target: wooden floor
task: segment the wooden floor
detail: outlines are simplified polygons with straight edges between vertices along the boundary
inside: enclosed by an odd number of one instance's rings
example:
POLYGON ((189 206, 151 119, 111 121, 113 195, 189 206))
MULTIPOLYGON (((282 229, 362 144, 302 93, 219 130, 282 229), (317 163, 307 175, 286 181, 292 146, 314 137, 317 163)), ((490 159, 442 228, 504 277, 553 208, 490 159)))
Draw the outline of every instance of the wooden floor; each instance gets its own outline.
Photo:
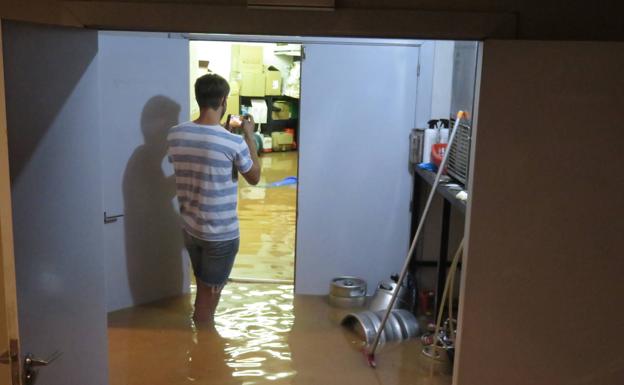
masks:
POLYGON ((292 282, 294 278, 296 207, 297 190, 295 185, 276 187, 271 185, 289 176, 297 176, 297 152, 292 151, 263 154, 260 159, 262 166, 262 175, 260 183, 256 186, 250 186, 243 178, 239 178, 239 214, 241 234, 241 246, 231 275, 232 279, 282 280, 286 282, 292 282))
POLYGON ((197 328, 191 321, 193 294, 109 313, 109 356, 111 385, 173 385, 189 384, 242 385, 263 384, 288 385, 451 385, 451 377, 449 364, 436 362, 424 356, 418 338, 398 345, 386 346, 377 353, 377 369, 372 369, 367 365, 361 350, 364 344, 355 334, 340 326, 340 321, 348 311, 328 306, 324 297, 310 296, 293 296, 293 285, 233 283, 226 286, 217 312, 216 330, 197 328))

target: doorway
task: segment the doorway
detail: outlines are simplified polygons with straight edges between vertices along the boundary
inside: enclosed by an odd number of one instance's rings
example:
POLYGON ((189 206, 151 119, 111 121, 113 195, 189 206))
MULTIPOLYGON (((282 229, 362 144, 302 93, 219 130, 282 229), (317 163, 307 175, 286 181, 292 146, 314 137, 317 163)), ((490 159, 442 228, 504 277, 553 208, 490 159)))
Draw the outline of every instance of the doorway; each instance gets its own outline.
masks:
MULTIPOLYGON (((66 359, 53 369, 69 374, 69 363, 101 378, 106 361, 100 349, 105 343, 106 296, 116 290, 127 296, 129 274, 103 284, 104 264, 110 259, 108 242, 115 239, 122 246, 126 232, 113 226, 124 225, 123 211, 106 211, 100 195, 111 181, 101 177, 99 150, 126 162, 112 146, 127 145, 131 151, 137 146, 129 139, 151 146, 143 135, 173 123, 171 119, 160 119, 157 112, 183 119, 189 116, 188 95, 189 63, 187 41, 160 34, 127 38, 121 33, 104 38, 93 31, 82 37, 83 31, 38 31, 39 27, 20 27, 11 34, 25 40, 13 40, 9 52, 19 52, 23 43, 32 50, 9 56, 11 88, 9 123, 17 139, 29 138, 20 151, 11 153, 24 166, 14 187, 23 190, 15 207, 17 258, 23 317, 32 336, 25 344, 27 351, 45 351, 49 348, 66 350, 66 359), (105 122, 104 129, 127 118, 134 136, 113 136, 116 140, 102 141, 96 130, 85 130, 83 122, 99 115, 95 125, 105 122), (40 322, 45 317, 27 317, 37 299, 45 302, 46 315, 57 316, 55 340, 46 339, 47 324, 40 322), (59 110, 43 116, 28 115, 27 104, 15 105, 15 100, 33 100, 34 105, 57 98, 59 110), (70 182, 74 193, 83 191, 86 174, 90 193, 79 202, 83 210, 68 217, 64 209, 77 206, 64 185, 70 182), (94 337, 90 347, 98 351, 98 358, 84 354, 65 341, 82 341, 85 336, 94 337), (42 77, 44 98, 21 86, 34 74, 42 77), (48 229, 55 230, 44 249, 24 230, 36 228, 49 235, 48 229), (82 302, 59 303, 64 292, 70 292, 82 302), (68 83, 52 76, 61 71, 75 74, 68 83), (73 145, 86 143, 79 152, 66 152, 68 137, 73 145), (183 81, 174 81, 162 90, 162 80, 183 74, 183 81), (88 305, 93 307, 87 323, 82 317, 81 308, 88 305), (34 57, 46 57, 48 65, 39 71, 34 57), (170 68, 154 67, 165 58, 175 61, 170 68), (83 55, 76 56, 76 43, 82 43, 83 55), (74 119, 73 110, 84 112, 83 119, 74 119), (67 164, 71 165, 72 179, 66 179, 67 164), (71 258, 66 258, 65 247, 73 247, 71 258), (104 237, 102 227, 110 229, 111 238, 104 237), (83 59, 70 68, 65 61, 83 59), (113 43, 115 55, 104 56, 113 43), (39 137, 27 137, 34 126, 39 137), (79 94, 72 94, 74 84, 80 85, 79 94), (46 44, 46 50, 38 49, 36 42, 46 44), (62 197, 62 205, 49 205, 62 197), (75 336, 78 324, 83 335, 75 336), (87 298, 85 287, 94 291, 87 298), (79 269, 89 267, 89 276, 79 269), (33 267, 40 273, 30 277, 33 267), (70 35, 74 40, 61 44, 70 35), (55 226, 61 218, 65 226, 55 226), (33 211, 33 202, 41 204, 33 211), (42 124, 30 126, 31 120, 42 124), (42 194, 50 201, 40 201, 42 194)), ((321 39, 310 41, 303 88, 302 121, 314 130, 302 130, 301 169, 299 208, 305 231, 297 230, 298 294, 324 294, 330 278, 346 271, 365 276, 370 283, 396 269, 407 247, 410 191, 406 137, 410 129, 418 123, 419 89, 418 71, 421 42, 321 39)), ((146 270, 133 269, 134 279, 150 277, 151 289, 140 292, 144 302, 152 301, 160 288, 177 289, 183 304, 170 307, 161 301, 135 309, 157 310, 154 318, 129 314, 131 323, 111 324, 122 332, 118 347, 127 348, 123 333, 133 333, 143 344, 132 352, 125 350, 113 357, 130 363, 153 353, 162 330, 189 335, 188 310, 188 270, 180 248, 173 265, 161 265, 153 252, 142 265, 146 270), (157 323, 163 312, 172 317, 173 322, 157 323), (172 285, 163 279, 176 275, 172 285)), ((296 329, 301 337, 285 350, 300 350, 294 362, 297 373, 316 374, 307 349, 316 327, 315 317, 323 313, 329 332, 323 340, 342 344, 340 330, 326 316, 330 312, 320 296, 313 300, 317 311, 297 314, 298 326, 291 324, 297 305, 291 284, 264 290, 239 285, 231 294, 231 306, 222 313, 230 323, 241 321, 236 312, 256 309, 258 297, 267 297, 269 313, 277 306, 287 317, 262 326, 285 335, 296 329)), ((233 370, 239 379, 253 375, 258 362, 247 360, 233 370)), ((170 175, 159 151, 155 151, 151 169, 158 174, 170 175)), ((268 357, 260 366, 275 358, 290 363, 289 354, 273 356, 275 340, 264 340, 268 357)), ((89 383, 83 371, 70 379, 57 376, 63 382, 89 383)), ((239 338, 255 338, 258 325, 251 325, 239 338)), ((328 367, 334 355, 323 356, 316 367, 328 367)), ((155 356, 150 355, 149 367, 165 367, 155 356)), ((165 379, 179 378, 176 365, 165 379)), ((136 225, 135 230, 144 234, 149 228, 136 225)), ((367 374, 364 383, 374 383, 375 378, 367 374)), ((179 351, 182 362, 189 362, 184 351, 179 351)), ((157 240, 177 242, 174 236, 157 240)), ((46 378, 53 379, 55 372, 47 371, 46 378)), ((350 342, 341 346, 347 355, 350 342)), ((196 343, 191 332, 189 346, 196 343)), ((147 199, 152 191, 142 192, 147 199)))
POLYGON ((290 43, 231 41, 189 40, 190 85, 190 120, 196 119, 199 113, 193 90, 195 79, 207 73, 216 73, 230 82, 230 93, 222 124, 226 124, 228 116, 251 114, 256 122, 256 144, 262 171, 261 181, 257 186, 251 186, 243 179, 239 178, 238 206, 240 222, 241 244, 230 279, 236 282, 256 282, 290 284, 294 282, 297 203, 299 116, 301 57, 301 45, 290 43))

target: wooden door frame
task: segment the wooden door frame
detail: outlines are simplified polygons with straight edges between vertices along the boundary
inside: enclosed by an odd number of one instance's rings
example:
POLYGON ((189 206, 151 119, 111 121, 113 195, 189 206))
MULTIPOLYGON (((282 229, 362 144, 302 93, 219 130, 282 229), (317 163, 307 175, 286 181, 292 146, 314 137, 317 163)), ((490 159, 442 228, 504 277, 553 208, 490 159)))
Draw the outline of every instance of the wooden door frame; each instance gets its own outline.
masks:
MULTIPOLYGON (((7 342, 16 341, 19 350, 19 333, 15 267, 11 194, 11 187, 9 165, 5 91, 4 76, 4 64, 2 38, 2 20, 0 20, 0 283, 3 287, 4 298, 0 299, 0 307, 3 301, 6 312, 7 342)), ((21 385, 21 378, 19 368, 19 353, 18 356, 18 375, 13 374, 13 385, 21 385)), ((1 344, 0 350, 3 350, 1 344)), ((0 331, 1 336, 3 331, 0 331)))

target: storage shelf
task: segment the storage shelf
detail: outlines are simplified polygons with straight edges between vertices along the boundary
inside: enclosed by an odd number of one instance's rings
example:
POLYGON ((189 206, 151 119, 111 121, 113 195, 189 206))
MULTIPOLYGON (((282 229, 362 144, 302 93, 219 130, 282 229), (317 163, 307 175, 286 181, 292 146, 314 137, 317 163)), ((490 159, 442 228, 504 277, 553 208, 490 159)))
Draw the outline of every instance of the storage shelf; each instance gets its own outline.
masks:
MULTIPOLYGON (((461 200, 455 197, 460 190, 452 189, 448 187, 444 184, 440 183, 437 188, 436 191, 444 197, 450 204, 458 209, 465 214, 466 208, 466 201, 461 200)), ((435 178, 436 174, 430 171, 422 169, 417 165, 413 167, 417 174, 431 186, 433 185, 435 178)))
MULTIPOLYGON (((441 305, 440 301, 442 297, 446 279, 447 270, 451 264, 448 258, 449 235, 450 225, 451 207, 457 208, 461 213, 465 215, 466 207, 466 202, 455 197, 460 190, 449 188, 446 184, 440 183, 436 189, 435 192, 443 197, 442 220, 439 257, 437 261, 413 259, 411 267, 415 269, 433 267, 437 268, 435 294, 435 310, 434 314, 437 314, 441 305)), ((415 174, 414 183, 412 213, 412 222, 411 239, 413 239, 416 228, 422 214, 419 207, 420 197, 424 192, 418 179, 422 179, 426 184, 432 187, 434 183, 436 174, 430 171, 422 169, 416 165, 413 167, 415 174)))
POLYGON ((266 95, 262 97, 239 96, 240 105, 249 105, 252 99, 265 99, 268 107, 267 122, 262 125, 262 135, 269 135, 273 132, 282 131, 286 128, 291 128, 295 130, 295 141, 298 142, 299 126, 299 118, 280 119, 272 120, 272 111, 270 107, 272 107, 275 101, 288 101, 297 104, 297 112, 298 110, 300 99, 285 95, 266 95))

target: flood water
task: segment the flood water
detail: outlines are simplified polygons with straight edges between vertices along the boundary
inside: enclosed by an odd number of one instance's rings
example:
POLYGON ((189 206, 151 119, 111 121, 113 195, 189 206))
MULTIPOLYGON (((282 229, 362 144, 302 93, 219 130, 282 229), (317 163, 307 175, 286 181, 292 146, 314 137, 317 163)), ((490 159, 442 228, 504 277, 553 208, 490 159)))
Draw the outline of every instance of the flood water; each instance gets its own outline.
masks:
POLYGON ((115 312, 109 315, 110 385, 233 384, 241 385, 264 384, 340 385, 349 384, 366 385, 451 384, 449 365, 432 361, 420 353, 421 346, 418 340, 407 341, 397 346, 386 347, 377 354, 377 369, 369 368, 361 351, 363 343, 356 335, 340 326, 339 322, 348 311, 330 307, 323 296, 293 296, 293 285, 235 283, 227 285, 216 315, 216 330, 197 328, 191 321, 193 294, 115 312))
POLYGON ((243 178, 239 178, 239 202, 238 207, 240 223, 241 239, 240 249, 231 276, 233 278, 272 280, 280 280, 287 283, 293 281, 294 277, 297 190, 295 184, 289 184, 278 186, 286 178, 297 175, 297 152, 292 151, 263 154, 260 158, 262 166, 262 175, 258 186, 250 186, 243 178))
MULTIPOLYGON (((420 353, 421 346, 418 340, 409 341, 397 346, 385 347, 377 356, 378 369, 370 369, 362 354, 363 343, 356 334, 340 326, 340 321, 349 311, 330 307, 323 296, 294 296, 292 284, 232 283, 225 287, 217 312, 215 329, 197 328, 191 320, 194 293, 145 305, 109 313, 109 357, 111 385, 231 384, 236 385, 271 384, 332 385, 387 385, 418 384, 445 385, 452 383, 448 365, 432 361, 420 353)), ((266 154, 262 155, 262 178, 258 186, 249 186, 243 179, 239 179, 239 212, 241 232, 240 250, 231 276, 244 279, 265 279, 292 282, 294 275, 296 208, 296 185, 274 186, 275 182, 297 175, 297 152, 266 154)))

